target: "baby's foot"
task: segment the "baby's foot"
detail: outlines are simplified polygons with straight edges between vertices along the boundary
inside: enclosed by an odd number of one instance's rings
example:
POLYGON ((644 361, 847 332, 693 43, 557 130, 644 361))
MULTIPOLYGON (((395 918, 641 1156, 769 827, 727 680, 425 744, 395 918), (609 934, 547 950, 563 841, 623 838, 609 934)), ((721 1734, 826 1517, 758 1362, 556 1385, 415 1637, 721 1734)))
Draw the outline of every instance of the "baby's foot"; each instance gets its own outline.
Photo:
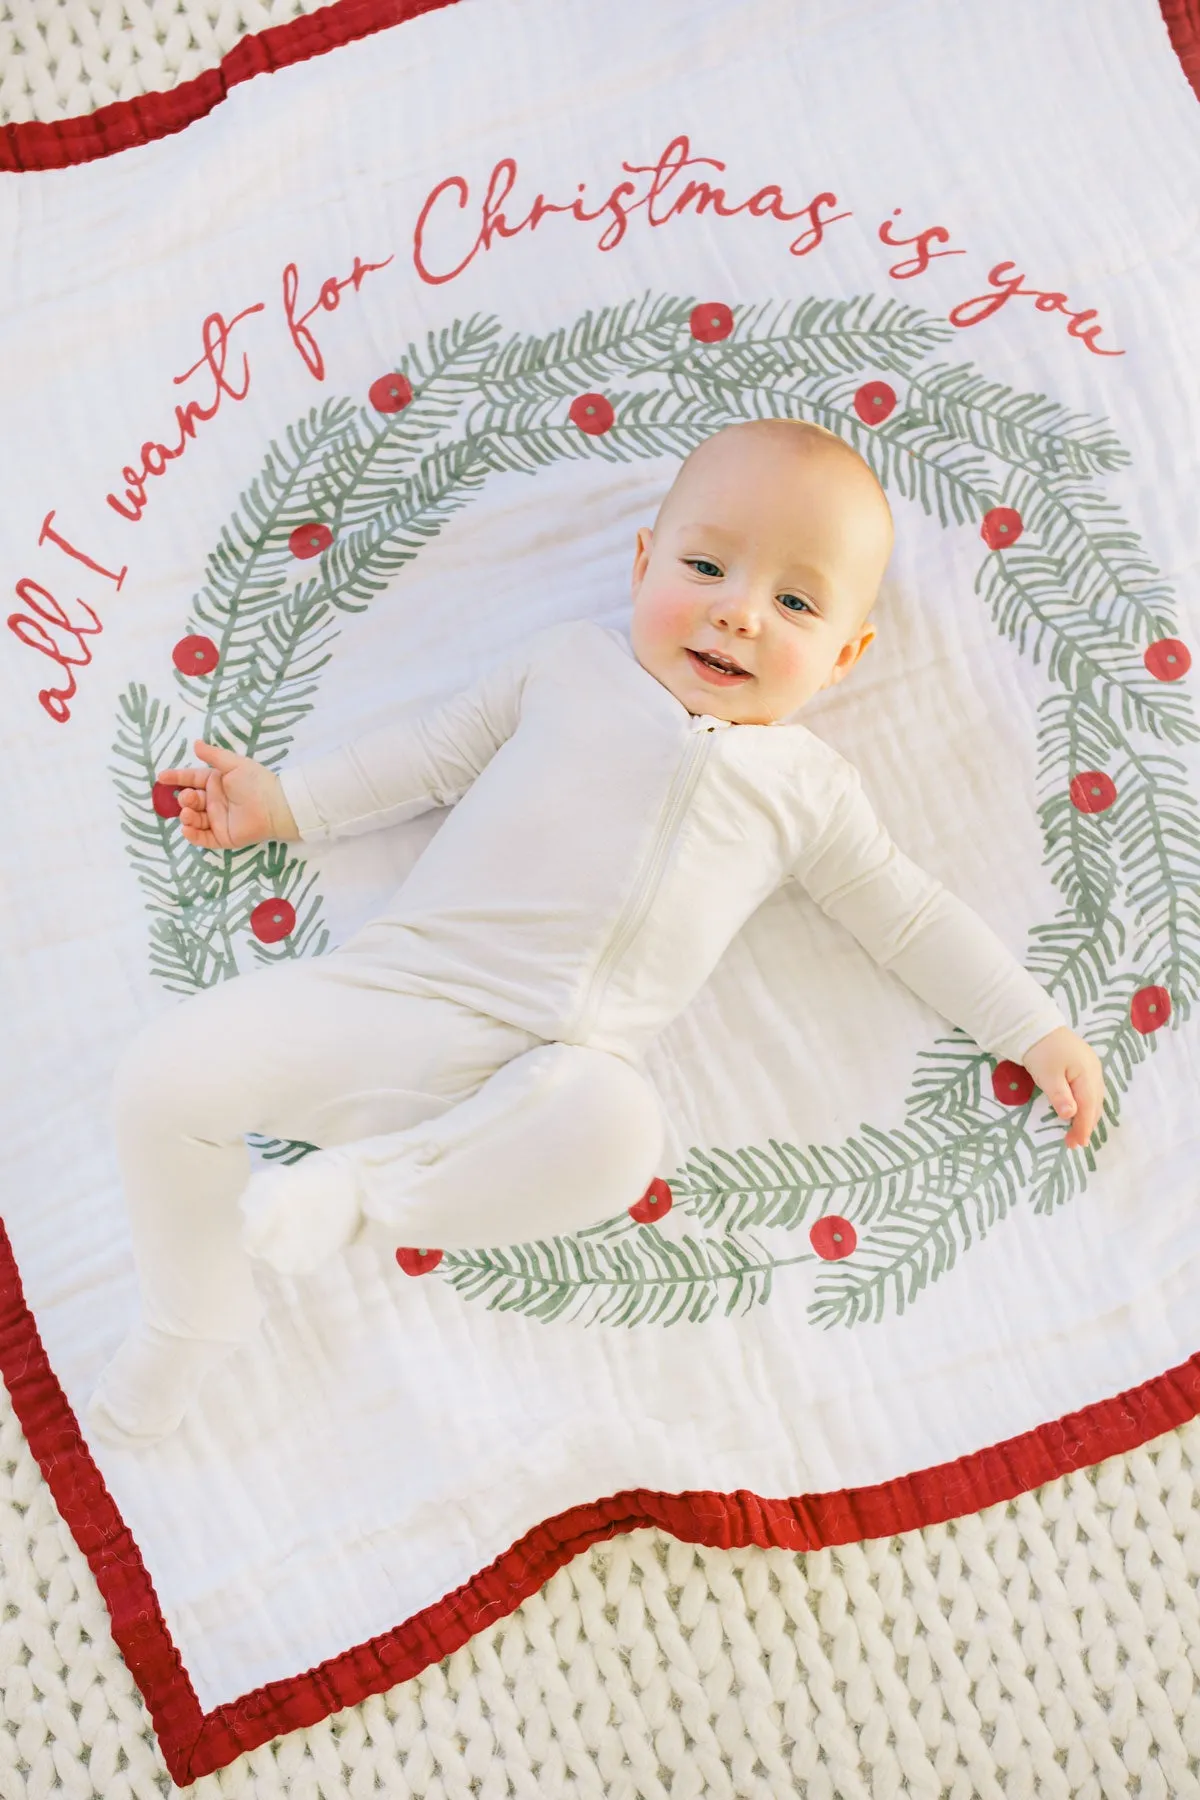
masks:
POLYGON ((348 1160, 335 1149, 311 1153, 297 1164, 264 1169, 252 1176, 238 1201, 243 1221, 240 1239, 245 1250, 285 1275, 305 1275, 316 1270, 354 1238, 361 1218, 357 1183, 348 1160))
POLYGON ((143 1448, 174 1432, 191 1405, 206 1375, 238 1346, 227 1342, 178 1337, 144 1323, 136 1325, 102 1373, 87 1408, 87 1421, 95 1435, 107 1443, 125 1448, 143 1448))

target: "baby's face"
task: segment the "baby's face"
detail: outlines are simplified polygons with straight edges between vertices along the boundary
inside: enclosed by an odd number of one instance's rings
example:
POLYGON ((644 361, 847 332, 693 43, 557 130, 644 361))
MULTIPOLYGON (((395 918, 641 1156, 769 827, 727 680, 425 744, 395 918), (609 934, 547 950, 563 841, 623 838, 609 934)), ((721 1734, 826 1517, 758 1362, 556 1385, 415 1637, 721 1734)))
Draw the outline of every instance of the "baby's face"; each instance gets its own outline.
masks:
POLYGON ((819 691, 843 679, 875 634, 865 622, 891 551, 891 514, 867 469, 837 445, 788 435, 790 427, 738 426, 727 428, 694 452, 662 509, 654 531, 639 530, 633 576, 632 646, 639 662, 691 712, 748 724, 770 724, 786 718, 819 691))

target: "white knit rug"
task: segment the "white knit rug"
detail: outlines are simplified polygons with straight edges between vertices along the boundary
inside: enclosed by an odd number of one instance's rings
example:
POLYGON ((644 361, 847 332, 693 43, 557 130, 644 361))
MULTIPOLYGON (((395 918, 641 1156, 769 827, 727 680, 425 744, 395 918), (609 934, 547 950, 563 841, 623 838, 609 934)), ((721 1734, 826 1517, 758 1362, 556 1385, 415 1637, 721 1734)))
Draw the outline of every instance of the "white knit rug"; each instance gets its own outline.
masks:
MULTIPOLYGON (((495 1797, 778 1797, 796 1791, 817 1800, 899 1795, 975 1797, 1200 1796, 1200 1659, 1199 1421, 1136 1451, 979 1515, 898 1538, 812 1554, 701 1550, 646 1531, 593 1550, 562 1571, 532 1600, 437 1667, 352 1711, 267 1746, 195 1785, 197 1795, 495 1797)), ((6 1405, 0 1429, 0 1672, 6 1729, 0 1733, 0 1800, 55 1792, 114 1800, 171 1791, 140 1697, 110 1639, 105 1608, 6 1405)), ((23 4, 0 10, 0 121, 62 118, 190 78, 212 64, 243 34, 315 9, 295 4, 113 4, 23 4)))

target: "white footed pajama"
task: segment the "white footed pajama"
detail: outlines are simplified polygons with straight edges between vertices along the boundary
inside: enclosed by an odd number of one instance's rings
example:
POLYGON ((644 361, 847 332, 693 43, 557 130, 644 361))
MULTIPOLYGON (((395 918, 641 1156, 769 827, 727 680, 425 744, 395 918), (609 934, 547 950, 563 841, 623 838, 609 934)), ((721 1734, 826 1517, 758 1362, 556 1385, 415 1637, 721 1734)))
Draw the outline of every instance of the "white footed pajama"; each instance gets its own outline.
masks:
MULTIPOLYGON (((657 1098, 633 1065, 607 1052, 554 1044, 438 996, 406 992, 396 979, 336 954, 262 970, 193 995, 142 1031, 121 1060, 114 1084, 116 1137, 142 1298, 142 1323, 106 1374, 90 1414, 103 1435, 121 1442, 149 1440, 172 1427, 208 1368, 255 1331, 262 1309, 245 1241, 279 1267, 303 1273, 365 1229, 387 1255, 396 1247, 463 1247, 570 1232, 639 1199, 655 1171, 663 1134, 657 1098), (290 1238, 287 1213, 255 1246, 241 1209, 251 1169, 247 1132, 350 1151, 312 1185, 321 1213, 290 1238), (357 1195, 353 1212, 325 1229, 339 1171, 347 1174, 357 1195)), ((290 1202, 289 1182, 325 1160, 319 1153, 281 1172, 280 1194, 290 1202)))
POLYGON ((304 842, 383 828, 441 804, 453 809, 385 910, 328 957, 261 970, 196 994, 152 1022, 122 1061, 115 1088, 117 1138, 143 1299, 143 1323, 104 1375, 91 1418, 107 1434, 138 1442, 172 1429, 211 1360, 254 1329, 260 1305, 246 1248, 298 1273, 354 1236, 363 1215, 380 1246, 475 1246, 571 1232, 632 1205, 655 1173, 664 1135, 656 1097, 637 1067, 641 1051, 692 998, 749 915, 782 882, 795 878, 881 962, 990 1053, 1013 1060, 1066 1020, 980 917, 898 850, 872 811, 855 768, 802 725, 740 726, 692 714, 638 664, 622 634, 581 621, 542 632, 464 693, 279 776, 304 842), (319 1144, 322 1155, 251 1182, 246 1132, 319 1144))

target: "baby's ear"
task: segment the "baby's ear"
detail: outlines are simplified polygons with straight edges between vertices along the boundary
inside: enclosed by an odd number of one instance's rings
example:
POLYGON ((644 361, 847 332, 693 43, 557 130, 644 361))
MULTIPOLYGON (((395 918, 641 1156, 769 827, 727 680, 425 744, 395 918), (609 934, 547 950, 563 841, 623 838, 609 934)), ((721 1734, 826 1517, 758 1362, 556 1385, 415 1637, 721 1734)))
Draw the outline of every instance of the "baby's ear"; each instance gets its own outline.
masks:
POLYGON ((835 686, 850 673, 876 635, 872 627, 864 625, 856 634, 843 645, 820 691, 835 686))
POLYGON ((635 542, 635 556, 632 574, 632 581, 635 594, 645 574, 652 550, 653 542, 653 534, 650 528, 643 527, 638 530, 635 542))
POLYGON ((855 665, 877 635, 873 626, 864 622, 855 635, 844 644, 835 663, 835 667, 841 675, 848 673, 855 665))

